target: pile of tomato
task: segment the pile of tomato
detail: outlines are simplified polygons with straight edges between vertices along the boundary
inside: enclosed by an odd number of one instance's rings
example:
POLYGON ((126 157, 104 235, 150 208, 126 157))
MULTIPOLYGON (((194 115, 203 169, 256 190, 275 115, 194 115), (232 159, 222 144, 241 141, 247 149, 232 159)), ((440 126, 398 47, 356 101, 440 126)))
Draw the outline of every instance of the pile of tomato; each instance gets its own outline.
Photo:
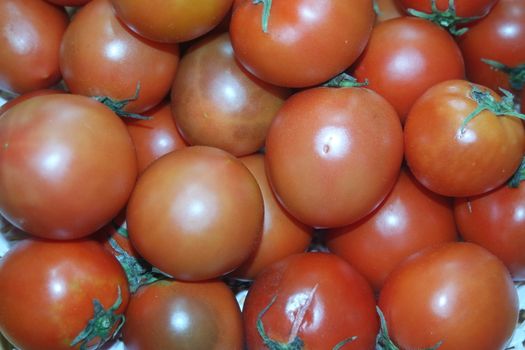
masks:
POLYGON ((525 280, 525 183, 525 103, 525 0, 223 0, 175 1, 89 0, 0 0, 0 94, 8 101, 0 107, 0 228, 10 248, 0 259, 0 333, 18 350, 107 349, 117 344, 128 350, 209 349, 518 350, 511 338, 521 320, 516 285, 525 280))

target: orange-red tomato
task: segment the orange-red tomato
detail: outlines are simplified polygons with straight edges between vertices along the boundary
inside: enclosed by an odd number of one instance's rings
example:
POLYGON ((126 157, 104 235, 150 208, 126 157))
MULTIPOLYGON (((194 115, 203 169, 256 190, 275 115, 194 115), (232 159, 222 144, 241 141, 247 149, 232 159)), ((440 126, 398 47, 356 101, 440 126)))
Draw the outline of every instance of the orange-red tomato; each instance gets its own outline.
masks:
POLYGON ((374 4, 376 11, 376 24, 390 19, 400 17, 405 15, 403 11, 396 0, 375 0, 374 4))
MULTIPOLYGON (((467 17, 482 17, 488 14, 491 9, 498 0, 454 0, 453 2, 456 16, 464 18, 467 17)), ((432 0, 425 1, 415 0, 396 0, 404 10, 411 9, 427 13, 432 13, 432 0)), ((440 11, 446 11, 450 5, 450 0, 435 0, 436 7, 440 11)))

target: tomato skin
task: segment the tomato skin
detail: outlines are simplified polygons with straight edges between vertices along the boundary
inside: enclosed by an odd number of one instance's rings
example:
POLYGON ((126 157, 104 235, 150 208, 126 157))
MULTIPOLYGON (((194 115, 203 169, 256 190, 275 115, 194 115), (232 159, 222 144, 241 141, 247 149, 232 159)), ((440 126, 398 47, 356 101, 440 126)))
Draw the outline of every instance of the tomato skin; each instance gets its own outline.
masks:
POLYGON ((65 94, 51 94, 32 98, 22 102, 5 112, 0 119, 0 164, 0 213, 15 226, 36 236, 53 239, 73 239, 87 236, 103 226, 124 207, 133 188, 137 177, 137 166, 135 153, 132 142, 122 120, 102 104, 84 96, 65 94))
POLYGON ((249 289, 243 309, 243 315, 248 349, 266 349, 256 328, 258 314, 276 297, 275 301, 268 309, 261 319, 267 334, 271 339, 285 343, 296 335, 304 341, 304 349, 331 349, 340 342, 352 336, 358 336, 355 340, 345 345, 343 349, 374 349, 375 339, 379 326, 375 306, 375 300, 371 287, 360 274, 341 258, 329 253, 303 253, 290 256, 271 265, 260 274, 249 289), (297 334, 290 334, 296 322, 297 334), (301 312, 305 312, 302 320, 301 312))
POLYGON ((304 223, 313 227, 337 227, 351 224, 368 214, 385 198, 395 182, 400 169, 403 152, 402 130, 398 117, 391 105, 375 92, 362 88, 326 88, 322 87, 305 90, 290 97, 274 118, 267 136, 266 145, 266 163, 269 179, 276 196, 287 211, 304 223))
POLYGON ((163 280, 141 287, 131 298, 126 314, 126 322, 123 328, 123 340, 128 350, 151 349, 243 349, 243 341, 242 318, 240 310, 235 298, 228 286, 223 281, 186 282, 170 280, 163 280))
POLYGON ((87 4, 87 3, 92 0, 46 0, 47 2, 62 6, 81 6, 87 4))
POLYGON ((366 278, 376 291, 380 290, 390 272, 402 261, 410 255, 422 249, 437 244, 457 240, 457 235, 451 201, 447 198, 434 194, 416 181, 407 169, 403 169, 394 187, 387 197, 375 211, 355 224, 341 228, 329 230, 324 237, 328 248, 334 253, 346 260, 366 278))
POLYGON ((118 287, 121 291, 122 303, 117 310, 117 314, 122 314, 127 306, 129 296, 126 276, 117 260, 98 243, 90 240, 68 241, 64 242, 39 240, 25 240, 14 247, 0 261, 0 331, 18 348, 26 350, 47 350, 80 349, 79 345, 72 347, 68 346, 85 327, 94 314, 93 300, 97 299, 108 310, 118 298, 118 287))
POLYGON ((375 18, 371 0, 340 1, 328 0, 297 0, 273 1, 268 24, 268 33, 263 32, 261 25, 262 5, 254 3, 250 0, 244 0, 235 5, 230 25, 230 33, 235 54, 243 66, 251 73, 263 80, 275 85, 290 87, 306 87, 323 83, 343 71, 354 62, 364 49, 370 34, 375 18))
MULTIPOLYGON (((497 2, 499 0, 454 0, 454 4, 457 17, 482 17, 487 15, 491 9, 497 2)), ((407 0, 397 0, 398 2, 405 11, 408 9, 412 9, 427 13, 432 13, 431 1, 407 0)), ((439 11, 446 11, 449 7, 449 0, 436 0, 436 5, 439 11)))
POLYGON ((464 79, 464 62, 459 49, 453 38, 442 28, 428 21, 412 17, 401 17, 380 23, 374 27, 370 39, 364 52, 352 69, 352 75, 360 81, 368 80, 368 87, 386 98, 395 108, 402 122, 404 122, 411 107, 419 96, 432 86, 440 82, 451 79, 464 79))
POLYGON ((59 81, 61 77, 59 66, 59 57, 58 53, 62 37, 68 25, 69 21, 67 14, 64 9, 39 0, 2 0, 0 4, 0 31, 2 35, 0 42, 0 89, 17 94, 21 94, 35 90, 48 88, 59 81))
MULTIPOLYGON (((470 96, 472 84, 463 80, 451 80, 433 86, 416 102, 408 115, 404 131, 405 135, 405 157, 409 167, 417 179, 430 190, 446 196, 457 197, 466 197, 490 191, 506 181, 518 167, 522 159, 525 139, 523 124, 518 118, 507 116, 496 116, 488 110, 483 111, 467 123, 464 134, 460 131, 464 119, 479 105, 470 96)), ((493 96, 497 96, 492 90, 488 90, 493 96)), ((477 86, 485 91, 485 87, 477 86)))
POLYGON ((106 96, 116 100, 128 99, 134 96, 138 84, 140 84, 140 90, 137 99, 129 103, 123 110, 130 112, 140 113, 152 108, 160 103, 168 93, 177 68, 179 57, 179 50, 177 45, 156 43, 143 38, 132 32, 119 21, 115 15, 109 0, 93 0, 80 9, 73 18, 64 35, 60 49, 60 67, 65 83, 71 92, 88 96, 106 96))
POLYGON ((405 15, 404 14, 397 1, 397 0, 375 0, 375 4, 378 10, 376 18, 376 25, 381 22, 383 22, 389 19, 400 17, 405 15))
POLYGON ((500 260, 483 248, 473 243, 461 242, 454 242, 427 249, 405 260, 388 278, 380 294, 378 304, 385 317, 390 337, 402 349, 420 349, 432 347, 442 340, 440 350, 474 349, 485 350, 502 349, 512 334, 518 317, 518 301, 517 294, 508 271, 500 260))
POLYGON ((34 90, 30 92, 19 95, 12 99, 7 101, 7 102, 0 106, 0 116, 9 109, 16 105, 17 104, 33 97, 43 95, 54 94, 65 93, 64 91, 52 89, 41 89, 37 90, 34 90))

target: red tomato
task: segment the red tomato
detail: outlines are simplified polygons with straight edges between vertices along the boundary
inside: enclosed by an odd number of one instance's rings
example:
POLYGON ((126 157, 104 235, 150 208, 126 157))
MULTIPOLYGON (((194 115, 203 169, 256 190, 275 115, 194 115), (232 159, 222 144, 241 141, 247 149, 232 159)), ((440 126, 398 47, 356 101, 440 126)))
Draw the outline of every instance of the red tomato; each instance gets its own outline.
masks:
POLYGON ((231 291, 225 283, 220 281, 190 282, 164 280, 140 288, 131 298, 126 314, 126 322, 123 328, 123 340, 127 350, 152 349, 220 349, 243 350, 243 343, 242 316, 235 298, 231 291))
MULTIPOLYGON (((498 0, 453 0, 454 7, 456 16, 461 18, 474 17, 482 17, 488 14, 492 7, 496 4, 498 0)), ((411 9, 427 13, 432 13, 432 0, 397 0, 404 10, 411 9)), ((444 12, 450 8, 450 0, 435 0, 436 7, 439 11, 444 12)))
POLYGON ((450 79, 460 79, 464 77, 464 65, 460 50, 454 40, 445 30, 430 22, 422 19, 411 17, 403 17, 380 23, 373 29, 371 37, 363 54, 353 68, 353 75, 360 81, 368 80, 368 87, 386 98, 395 108, 403 123, 411 107, 419 96, 436 83, 450 79))
POLYGON ((517 294, 508 271, 499 259, 480 246, 464 242, 453 242, 425 250, 409 258, 390 275, 381 291, 378 304, 384 315, 391 339, 402 349, 419 349, 430 348, 440 342, 439 350, 449 350, 468 349, 487 350, 502 349, 512 334, 518 318, 518 301, 517 294))
POLYGON ((304 223, 313 227, 334 227, 348 225, 367 215, 380 204, 394 184, 399 172, 403 154, 402 129, 397 115, 389 103, 373 91, 362 88, 332 88, 320 87, 302 91, 290 97, 276 115, 268 133, 266 143, 266 163, 270 183, 280 202, 290 213, 304 223))
POLYGON ((46 350, 79 349, 81 344, 71 345, 79 334, 88 326, 88 321, 94 318, 94 300, 98 301, 105 310, 111 311, 106 335, 100 334, 104 339, 96 339, 94 333, 84 346, 108 340, 117 326, 124 322, 122 315, 128 303, 128 290, 126 276, 118 261, 97 242, 86 240, 64 242, 39 240, 26 240, 16 245, 0 261, 0 331, 18 348, 26 350, 46 350))
POLYGON ((49 87, 58 82, 61 77, 59 66, 59 47, 64 33, 69 22, 68 16, 64 9, 39 0, 1 0, 0 5, 0 33, 2 33, 2 40, 0 40, 0 89, 19 94, 49 87))
POLYGON ((385 21, 389 19, 400 17, 404 15, 402 10, 396 0, 374 0, 374 4, 376 12, 376 24, 385 21))
MULTIPOLYGON (((484 110, 467 123, 467 118, 480 104, 495 103, 501 99, 492 90, 461 80, 451 80, 436 85, 430 89, 416 102, 408 115, 404 131, 405 135, 405 157, 410 168, 418 180, 430 190, 443 195, 455 197, 465 197, 479 194, 492 190, 506 181, 517 169, 523 156, 525 140, 525 134, 522 122, 517 118, 509 116, 510 111, 505 112, 505 115, 497 116, 494 111, 484 110), (475 94, 474 87, 478 90, 475 94)), ((511 110, 513 103, 508 103, 511 110)))
POLYGON ((298 337, 304 344, 304 349, 335 349, 336 345, 353 337, 358 337, 345 345, 343 349, 373 350, 375 343, 375 339, 379 326, 375 308, 375 299, 371 288, 364 278, 346 262, 333 254, 321 253, 304 253, 290 256, 271 265, 260 274, 248 291, 243 310, 247 345, 249 349, 266 349, 269 344, 265 344, 257 328, 258 318, 263 324, 265 333, 271 340, 283 343, 297 342, 298 337))
POLYGON ((87 236, 102 227, 124 207, 136 181, 137 165, 133 144, 122 120, 103 105, 87 97, 67 94, 52 94, 43 96, 37 96, 22 102, 5 112, 0 119, 0 213, 14 225, 27 232, 42 237, 56 239, 72 239, 87 236))
POLYGON ((228 34, 209 37, 193 45, 181 60, 171 91, 171 101, 174 118, 183 136, 190 144, 211 146, 223 149, 237 156, 247 155, 255 152, 263 146, 269 126, 275 114, 289 94, 288 90, 265 83, 249 74, 235 59, 228 34))
POLYGON ((127 219, 129 235, 132 243, 139 253, 150 263, 167 274, 182 280, 202 280, 217 277, 232 271, 248 258, 259 242, 263 223, 263 199, 259 188, 255 179, 248 169, 235 157, 220 149, 204 146, 191 146, 172 152, 155 161, 140 177, 130 199, 127 209, 127 219))
POLYGON ((124 109, 129 112, 140 113, 152 108, 161 102, 169 92, 177 68, 179 57, 178 45, 156 43, 145 39, 127 29, 116 17, 108 0, 93 0, 80 9, 75 15, 64 35, 60 50, 60 66, 64 80, 71 92, 89 96, 106 96, 116 100, 128 99, 134 96, 138 84, 140 84, 140 90, 137 99, 130 102, 124 109))
POLYGON ((16 105, 17 104, 33 97, 43 95, 54 94, 65 93, 65 92, 61 90, 49 89, 41 89, 37 90, 34 90, 30 92, 19 95, 12 99, 7 101, 6 103, 0 106, 0 115, 1 115, 9 109, 16 105))
POLYGON ((47 2, 62 6, 80 6, 84 5, 90 1, 92 0, 46 0, 47 2))
POLYGON ((374 22, 375 16, 371 0, 340 1, 336 0, 278 0, 272 2, 266 33, 262 27, 263 5, 255 3, 251 0, 245 0, 237 4, 233 13, 230 26, 230 33, 236 57, 252 74, 265 81, 279 86, 302 87, 316 85, 324 82, 343 71, 354 62, 364 49, 374 22))
POLYGON ((426 247, 445 242, 457 240, 457 235, 451 201, 431 192, 418 183, 408 171, 404 169, 393 189, 378 209, 360 221, 352 225, 327 232, 326 239, 327 247, 334 253, 345 259, 363 275, 369 281, 376 291, 379 291, 388 275, 399 263, 410 255, 426 247))

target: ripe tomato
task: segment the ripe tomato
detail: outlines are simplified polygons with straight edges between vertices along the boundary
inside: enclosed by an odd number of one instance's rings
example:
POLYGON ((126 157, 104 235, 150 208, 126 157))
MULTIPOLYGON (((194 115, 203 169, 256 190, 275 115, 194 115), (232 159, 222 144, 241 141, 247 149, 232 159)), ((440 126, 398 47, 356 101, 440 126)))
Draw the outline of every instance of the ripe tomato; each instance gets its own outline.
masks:
POLYGON ((464 63, 459 49, 453 38, 443 29, 429 21, 412 17, 402 17, 380 23, 374 28, 367 46, 363 54, 353 68, 353 75, 360 81, 367 79, 369 83, 368 87, 383 96, 393 105, 403 122, 416 99, 436 83, 450 79, 462 79, 464 75, 464 63))
MULTIPOLYGON (((272 2, 266 33, 262 27, 263 4, 258 4, 250 0, 243 0, 235 6, 230 25, 230 33, 236 57, 252 74, 265 81, 279 86, 302 87, 316 85, 324 82, 343 71, 354 62, 364 49, 374 22, 375 16, 371 0, 340 1, 336 0, 278 0, 272 2)), ((260 2, 267 6, 267 2, 260 2)))
POLYGON ((150 263, 167 274, 182 280, 202 280, 217 277, 232 271, 248 258, 259 242, 263 223, 263 199, 259 188, 255 179, 248 169, 235 157, 220 149, 204 146, 191 146, 167 154, 150 165, 138 180, 127 207, 127 219, 129 235, 132 243, 139 253, 150 263))
POLYGON ((154 349, 220 349, 243 350, 243 343, 242 316, 238 305, 232 292, 224 282, 218 281, 192 282, 185 282, 169 280, 163 280, 140 288, 131 298, 126 314, 126 322, 123 328, 123 340, 127 350, 154 349))
POLYGON ((106 96, 116 100, 120 100, 133 97, 139 83, 140 89, 137 99, 130 102, 124 109, 128 112, 140 113, 152 108, 161 102, 169 92, 177 68, 179 57, 178 45, 156 43, 145 39, 132 32, 117 19, 108 0, 93 0, 80 9, 73 18, 64 35, 60 50, 60 66, 65 83, 71 92, 89 96, 106 96))
MULTIPOLYGON (((491 9, 498 0, 453 0, 453 3, 455 11, 455 15, 462 18, 473 17, 482 17, 488 14, 491 9)), ((413 9, 421 12, 432 13, 432 0, 397 0, 400 5, 405 11, 408 9, 413 9)), ((435 0, 436 6, 439 11, 443 12, 449 9, 451 1, 449 0, 435 0)))
POLYGON ((374 0, 374 4, 376 12, 376 24, 385 21, 389 19, 394 18, 400 17, 404 15, 403 11, 398 4, 397 0, 374 0))
POLYGON ((45 350, 80 349, 81 344, 71 345, 79 334, 88 326, 89 320, 93 319, 95 310, 94 301, 98 301, 104 309, 111 311, 105 330, 107 334, 91 334, 91 338, 83 346, 90 345, 94 342, 103 342, 109 339, 115 329, 123 322, 122 315, 128 303, 128 289, 126 275, 116 259, 97 242, 88 240, 68 241, 25 240, 15 246, 0 261, 0 331, 18 348, 26 350, 45 350), (104 339, 96 339, 97 335, 101 335, 104 339))
POLYGON ((19 94, 50 87, 61 79, 59 67, 59 47, 64 33, 69 22, 67 14, 65 10, 41 0, 1 0, 0 5, 0 33, 2 33, 2 40, 0 40, 0 89, 19 94))
POLYGON ((46 0, 47 2, 62 6, 80 6, 84 5, 90 1, 92 0, 46 0))
POLYGON ((483 248, 472 243, 454 242, 427 249, 411 257, 395 269, 387 280, 380 294, 378 304, 384 315, 391 339, 402 349, 417 349, 430 348, 440 342, 439 350, 449 350, 468 349, 487 350, 502 349, 512 334, 518 317, 518 303, 517 294, 508 271, 500 260, 483 248))
POLYGON ((270 127, 266 142, 266 162, 269 179, 276 196, 287 211, 304 223, 313 227, 336 227, 350 224, 370 213, 386 196, 394 184, 399 172, 403 154, 402 128, 397 115, 391 105, 375 92, 362 88, 334 88, 320 87, 302 91, 290 97, 276 115, 270 127))
POLYGON ((1 115, 9 109, 18 104, 21 102, 36 96, 52 94, 64 93, 65 92, 61 90, 49 89, 37 89, 39 90, 34 90, 30 92, 19 95, 9 100, 5 103, 0 106, 0 115, 1 115))
POLYGON ((433 86, 416 102, 408 115, 404 131, 405 135, 405 157, 412 172, 421 183, 434 192, 447 196, 462 197, 480 194, 494 189, 509 179, 518 167, 523 156, 525 140, 525 134, 522 122, 517 118, 508 115, 513 108, 512 103, 508 102, 510 110, 505 115, 497 116, 494 110, 484 110, 467 123, 467 117, 481 105, 495 104, 501 98, 490 89, 461 80, 451 80, 433 86))
POLYGON ((457 237, 451 200, 435 194, 425 188, 417 182, 408 170, 403 170, 400 175, 393 189, 378 209, 357 223, 346 227, 330 230, 325 237, 327 246, 332 252, 343 258, 359 271, 371 284, 375 290, 379 291, 390 272, 402 261, 410 255, 429 246, 449 241, 455 241, 457 237))
POLYGON ((113 112, 98 102, 84 96, 65 94, 51 94, 31 98, 16 105, 3 114, 0 121, 0 213, 14 225, 27 232, 42 237, 56 239, 72 239, 87 236, 103 226, 124 207, 135 184, 137 173, 136 157, 132 142, 124 124, 113 112))
POLYGON ((304 344, 304 349, 334 349, 337 344, 352 337, 358 337, 345 345, 344 349, 374 350, 375 339, 379 326, 375 308, 375 299, 371 288, 364 278, 346 262, 335 255, 327 253, 304 253, 290 256, 271 265, 260 274, 249 289, 243 309, 247 345, 249 349, 262 349, 267 347, 257 327, 258 319, 263 323, 265 334, 272 340, 283 343, 297 342, 298 337, 304 344))

